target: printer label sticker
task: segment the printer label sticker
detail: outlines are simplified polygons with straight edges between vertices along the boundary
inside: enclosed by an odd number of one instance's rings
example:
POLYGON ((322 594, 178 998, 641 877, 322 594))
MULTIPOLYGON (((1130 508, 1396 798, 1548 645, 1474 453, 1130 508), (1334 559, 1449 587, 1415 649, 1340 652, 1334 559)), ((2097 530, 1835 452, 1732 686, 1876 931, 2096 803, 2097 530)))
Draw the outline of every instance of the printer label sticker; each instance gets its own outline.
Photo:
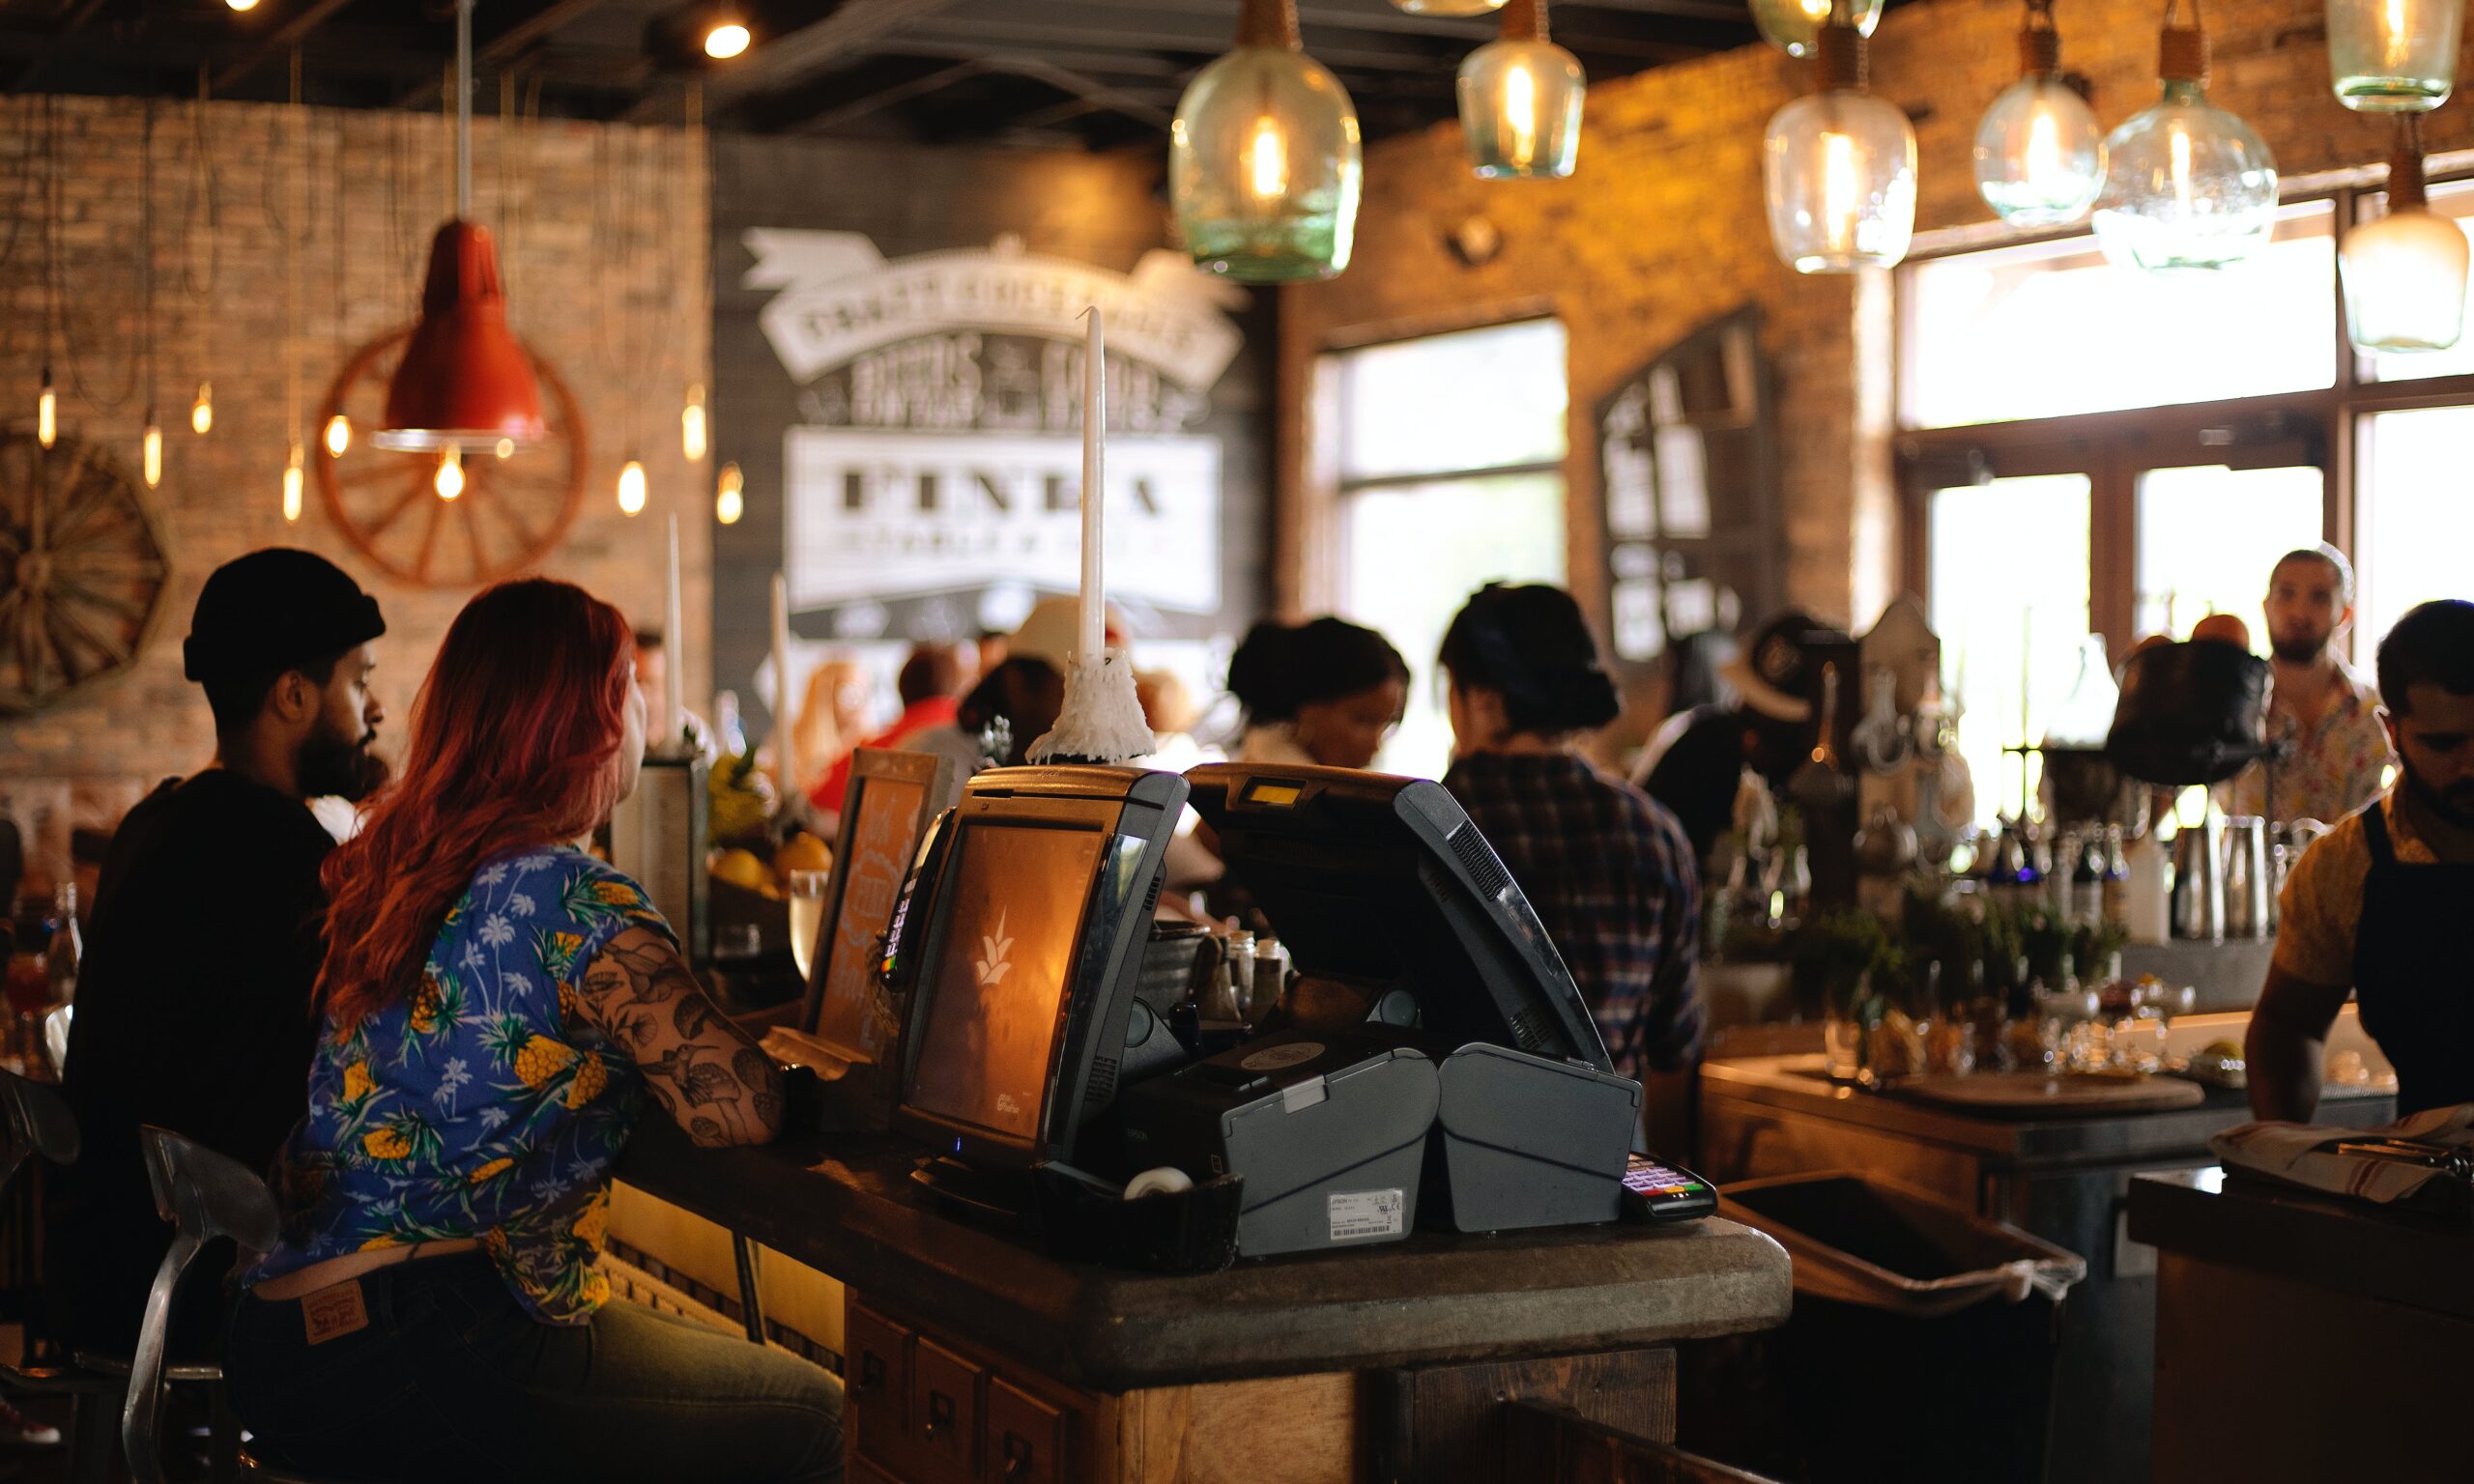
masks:
POLYGON ((1245 1057, 1238 1065, 1244 1070, 1265 1072, 1281 1070, 1314 1060, 1325 1053, 1325 1044, 1309 1041, 1290 1042, 1267 1048, 1245 1057))
POLYGON ((1330 1238, 1333 1241, 1400 1235, 1404 1230, 1405 1195, 1400 1187, 1376 1190, 1335 1193, 1328 1197, 1330 1238))

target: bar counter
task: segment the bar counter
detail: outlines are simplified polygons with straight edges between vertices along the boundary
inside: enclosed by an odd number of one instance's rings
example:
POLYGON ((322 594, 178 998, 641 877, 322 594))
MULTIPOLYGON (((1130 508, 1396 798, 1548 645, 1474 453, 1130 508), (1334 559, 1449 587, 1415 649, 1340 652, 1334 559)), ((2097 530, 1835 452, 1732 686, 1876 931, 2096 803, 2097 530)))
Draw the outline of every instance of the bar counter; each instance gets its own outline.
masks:
POLYGON ((2465 1388, 2474 1348, 2474 1230, 2466 1220, 2402 1211, 2237 1177, 2212 1168, 2135 1179, 2127 1208, 2131 1237, 2159 1248, 2153 1477, 2162 1484, 2187 1480, 2461 1479, 2466 1476, 2465 1388))
POLYGON ((1482 1461, 1499 1441, 1495 1402, 1506 1396, 1555 1404, 1667 1442, 1674 1431, 1674 1341, 1769 1327, 1784 1321, 1792 1298, 1787 1254, 1766 1236, 1719 1218, 1672 1228, 1619 1224, 1485 1237, 1428 1236, 1345 1252, 1247 1262, 1216 1274, 1166 1275, 1056 1262, 1009 1233, 953 1218, 909 1179, 920 1146, 886 1134, 825 1134, 743 1150, 697 1150, 662 1119, 643 1120, 618 1173, 622 1182, 847 1283, 846 1373, 857 1479, 1497 1478, 1482 1461), (1297 1450, 1290 1464, 1268 1470, 1258 1450, 1268 1437, 1297 1450), (1048 1421, 1021 1430, 998 1415, 1008 1406, 1048 1421), (1056 1441, 1044 1461, 1031 1451, 1030 1434, 1048 1430, 1056 1441))

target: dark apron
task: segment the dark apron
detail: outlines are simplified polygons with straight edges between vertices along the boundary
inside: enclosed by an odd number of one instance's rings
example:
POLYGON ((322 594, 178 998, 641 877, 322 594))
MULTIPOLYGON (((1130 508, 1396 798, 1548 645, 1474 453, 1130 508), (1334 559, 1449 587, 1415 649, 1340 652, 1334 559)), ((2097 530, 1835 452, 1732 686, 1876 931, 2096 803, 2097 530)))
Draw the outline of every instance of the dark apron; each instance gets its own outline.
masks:
POLYGON ((2399 1079, 2399 1116, 2474 1100, 2474 864, 2405 864, 2397 860, 2380 803, 2362 812, 2371 861, 2356 935, 2354 980, 2362 1025, 2393 1066, 2399 1079))

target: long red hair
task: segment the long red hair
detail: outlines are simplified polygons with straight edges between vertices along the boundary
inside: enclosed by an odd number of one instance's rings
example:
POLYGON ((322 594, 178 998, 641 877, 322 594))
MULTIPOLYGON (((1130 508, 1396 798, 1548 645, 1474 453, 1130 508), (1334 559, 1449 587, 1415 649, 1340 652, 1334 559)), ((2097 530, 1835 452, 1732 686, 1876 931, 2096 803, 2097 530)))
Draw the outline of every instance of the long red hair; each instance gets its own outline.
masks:
POLYGON ((434 937, 484 861, 506 851, 572 841, 598 826, 618 804, 623 772, 619 760, 635 650, 631 629, 617 610, 571 584, 532 578, 496 585, 474 598, 455 618, 415 703, 404 768, 372 804, 363 832, 331 855, 323 871, 331 905, 317 1001, 339 1028, 409 996, 417 987, 434 937))

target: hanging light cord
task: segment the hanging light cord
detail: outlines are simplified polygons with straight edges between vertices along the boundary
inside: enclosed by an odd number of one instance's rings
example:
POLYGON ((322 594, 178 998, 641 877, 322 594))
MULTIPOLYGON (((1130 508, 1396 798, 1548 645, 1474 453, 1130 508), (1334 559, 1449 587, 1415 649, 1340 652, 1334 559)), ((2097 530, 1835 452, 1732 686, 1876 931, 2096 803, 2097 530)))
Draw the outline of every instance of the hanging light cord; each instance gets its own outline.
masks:
POLYGON ((475 0, 457 0, 456 14, 457 31, 456 215, 458 220, 470 220, 472 214, 471 144, 473 91, 472 22, 475 0))
POLYGON ((2047 77, 2059 71, 2059 38, 2053 16, 2054 0, 2026 0, 2026 15, 2020 34, 2021 55, 2023 73, 2047 77))
POLYGON ((157 300, 154 253, 155 222, 155 99, 151 86, 143 110, 143 139, 141 153, 141 227, 139 248, 141 265, 143 355, 147 415, 152 423, 158 400, 157 300))

